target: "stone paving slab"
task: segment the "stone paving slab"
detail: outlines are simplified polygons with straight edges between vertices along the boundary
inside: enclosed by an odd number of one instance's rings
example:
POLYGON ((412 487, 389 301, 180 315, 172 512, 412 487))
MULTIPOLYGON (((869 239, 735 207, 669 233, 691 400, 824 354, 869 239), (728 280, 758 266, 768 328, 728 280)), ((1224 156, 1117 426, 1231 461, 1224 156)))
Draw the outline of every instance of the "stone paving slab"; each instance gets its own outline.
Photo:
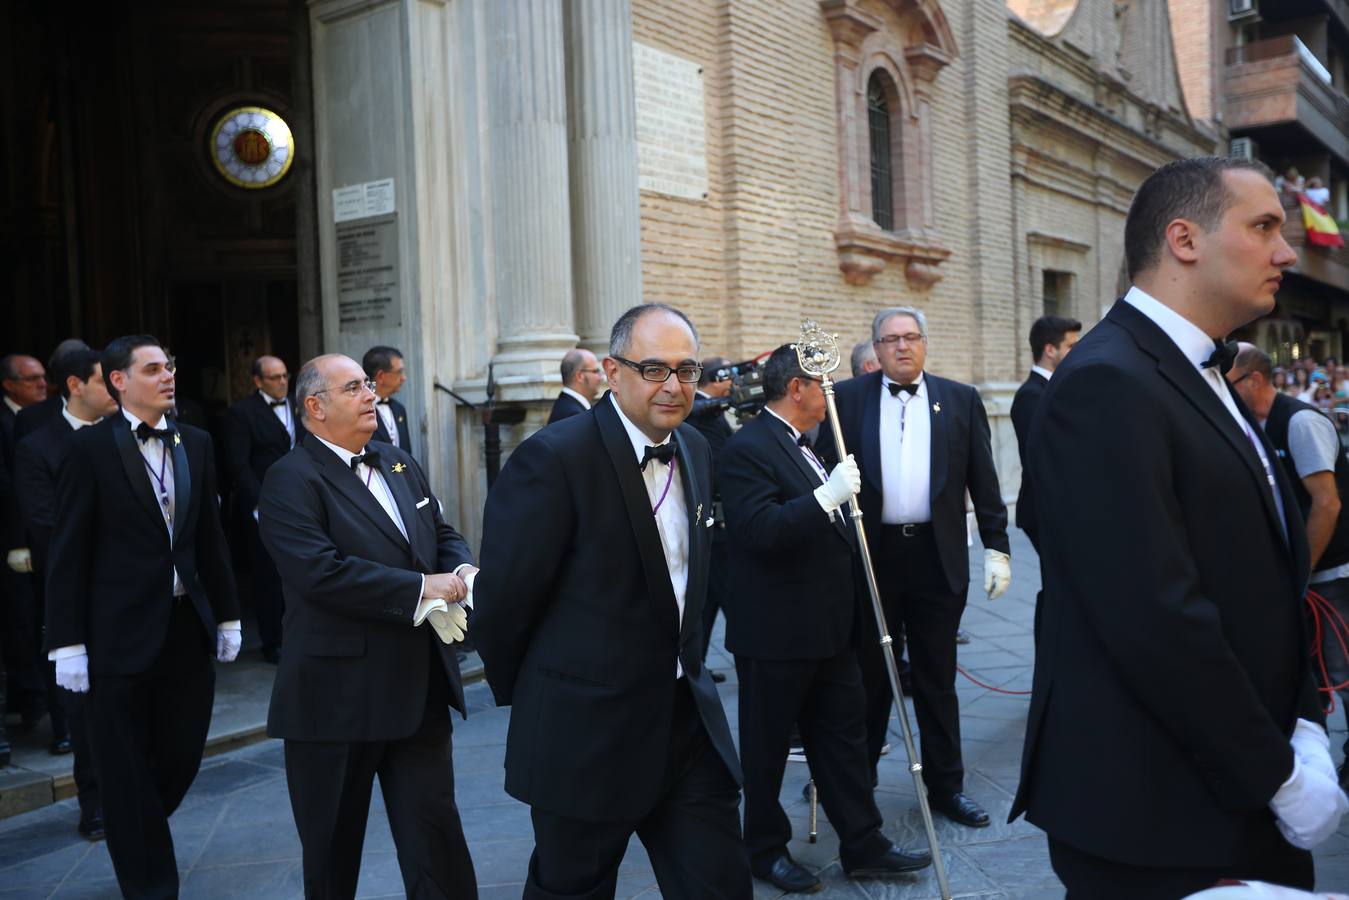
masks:
MULTIPOLYGON (((265 740, 206 760, 195 784, 172 821, 184 898, 290 898, 302 896, 299 847, 286 790, 281 742, 265 740)), ((958 677, 968 792, 986 806, 994 822, 986 829, 966 829, 939 817, 936 824, 953 891, 957 897, 1016 900, 1062 897, 1063 891, 1049 866, 1044 834, 1024 821, 1005 822, 1018 781, 1027 697, 1003 695, 958 677)), ((470 719, 454 723, 456 793, 484 900, 519 899, 533 840, 528 809, 504 794, 502 766, 509 710, 495 708, 485 683, 467 688, 470 719)), ((85 843, 74 831, 78 812, 73 798, 0 821, 0 898, 116 897, 117 891, 105 845, 85 843)), ((974 640, 958 649, 960 664, 985 684, 1009 690, 1029 690, 1032 658, 1030 633, 1038 573, 1030 546, 1019 531, 1013 533, 1014 584, 1008 595, 993 604, 973 593, 962 624, 974 640)), ((818 843, 807 843, 809 808, 801 793, 808 776, 805 765, 788 764, 781 800, 796 832, 790 852, 824 881, 823 900, 925 900, 939 896, 931 870, 892 880, 848 880, 839 867, 837 840, 821 807, 818 843)), ((892 720, 892 751, 880 761, 877 797, 889 837, 904 846, 924 846, 926 840, 896 721, 892 720)), ((357 897, 403 897, 401 877, 380 791, 373 791, 357 897)), ((620 869, 618 898, 660 897, 645 850, 635 838, 620 869)), ((1349 830, 1347 826, 1316 853, 1319 886, 1325 889, 1349 887, 1349 830)), ((719 631, 708 665, 729 676, 720 691, 734 732, 738 702, 733 662, 722 649, 719 631)), ((253 695, 238 694, 235 715, 263 716, 269 689, 255 684, 253 695)), ((1331 725, 1336 756, 1345 739, 1343 712, 1334 714, 1331 725)), ((784 896, 768 884, 755 881, 755 900, 784 896)), ((0 774, 0 807, 4 801, 4 776, 0 774)))

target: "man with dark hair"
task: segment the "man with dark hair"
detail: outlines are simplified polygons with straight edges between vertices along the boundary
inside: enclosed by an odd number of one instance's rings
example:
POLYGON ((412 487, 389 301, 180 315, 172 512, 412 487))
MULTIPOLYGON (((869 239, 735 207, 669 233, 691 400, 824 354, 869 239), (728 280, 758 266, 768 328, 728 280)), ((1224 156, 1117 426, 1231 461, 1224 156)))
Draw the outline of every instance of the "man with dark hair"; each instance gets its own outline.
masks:
POLYGON ((19 411, 15 419, 14 438, 16 444, 26 436, 59 416, 64 406, 60 380, 56 374, 61 367, 61 362, 64 355, 73 351, 90 349, 83 341, 76 338, 68 338, 57 345, 50 356, 46 365, 46 374, 48 389, 46 399, 39 403, 33 404, 19 411))
POLYGON ((1082 327, 1078 320, 1057 316, 1043 316, 1034 322, 1029 334, 1033 363, 1030 375, 1016 392, 1010 414, 1017 438, 1022 470, 1022 479, 1017 501, 1017 524, 1028 536, 1038 552, 1038 544, 1035 523, 1034 497, 1030 487, 1026 454, 1032 421, 1041 398, 1054 370, 1079 339, 1082 327))
MULTIPOLYGON (((1005 592, 1011 580, 1007 519, 992 453, 990 432, 983 404, 973 387, 926 373, 927 327, 925 315, 911 306, 882 309, 873 319, 872 335, 881 370, 839 383, 837 395, 839 421, 848 450, 857 455, 863 475, 860 502, 869 531, 878 586, 891 631, 903 630, 910 661, 914 707, 921 736, 922 772, 933 810, 966 827, 986 827, 991 819, 965 791, 958 702, 955 688, 957 631, 969 588, 969 547, 966 520, 966 492, 973 502, 984 550, 984 591, 991 601, 1005 592)), ((859 642, 868 700, 868 749, 873 770, 884 745, 893 702, 873 616, 864 616, 859 642)), ((834 458, 832 429, 822 429, 822 451, 834 458)))
MULTIPOLYGON (((57 417, 20 441, 17 452, 15 486, 19 507, 32 552, 34 569, 33 585, 39 613, 45 608, 45 583, 53 531, 56 525, 57 487, 73 433, 117 412, 117 407, 104 383, 98 354, 87 348, 70 350, 56 357, 48 371, 63 406, 57 417)), ((53 663, 43 659, 53 737, 52 753, 74 752, 74 775, 80 810, 79 833, 92 841, 103 836, 101 804, 84 716, 84 696, 57 687, 53 663)))
POLYGON ((406 410, 403 404, 394 398, 407 380, 403 356, 398 349, 386 346, 376 346, 369 349, 362 358, 362 367, 367 377, 375 383, 377 423, 374 439, 391 444, 411 455, 412 448, 406 410))
POLYGON ((270 554, 261 542, 257 522, 262 482, 268 469, 291 450, 300 438, 302 431, 294 403, 288 397, 289 375, 285 362, 275 356, 265 355, 255 360, 252 368, 255 391, 233 404, 229 410, 226 449, 226 467, 233 483, 233 511, 248 537, 255 609, 263 659, 274 664, 279 660, 282 638, 282 618, 284 607, 281 582, 270 554))
MULTIPOLYGON (((726 417, 732 380, 725 370, 732 364, 727 357, 713 356, 702 360, 702 370, 688 421, 706 440, 712 455, 713 471, 713 517, 712 544, 709 558, 708 587, 703 612, 702 657, 705 662, 714 628, 717 612, 723 608, 726 593, 727 551, 725 525, 718 480, 720 452, 734 431, 726 417)), ((714 683, 723 683, 726 679, 725 673, 709 670, 714 683)))
MULTIPOLYGON (((1336 426, 1321 409, 1279 391, 1274 383, 1272 359, 1253 344, 1242 343, 1227 381, 1260 424, 1285 468, 1306 529, 1311 571, 1310 588, 1330 603, 1341 617, 1349 617, 1349 505, 1343 502, 1349 494, 1349 462, 1341 448, 1336 426)), ((1327 628, 1322 636, 1321 648, 1330 685, 1349 683, 1349 659, 1338 638, 1327 628)), ((1338 690, 1342 703, 1349 704, 1349 687, 1338 690)), ((1344 788, 1349 767, 1340 768, 1339 783, 1344 788)))
POLYGON ((590 409, 602 381, 602 374, 598 361, 592 352, 583 348, 574 348, 565 354, 560 365, 562 388, 555 401, 546 424, 551 424, 590 409))
POLYGON ((176 896, 178 873, 168 819, 188 790, 199 767, 211 717, 215 677, 213 660, 233 661, 240 646, 240 624, 232 570, 218 510, 214 452, 209 434, 188 425, 171 425, 167 417, 175 396, 174 364, 154 337, 141 335, 114 339, 100 357, 106 386, 122 410, 72 435, 60 474, 47 575, 47 646, 59 686, 87 695, 85 711, 101 793, 108 848, 122 893, 130 897, 176 896))
POLYGON ((506 791, 530 806, 536 842, 524 893, 525 898, 613 898, 620 863, 634 831, 645 845, 663 896, 748 900, 753 892, 738 819, 740 767, 720 699, 701 661, 701 609, 706 590, 712 518, 711 458, 704 439, 685 423, 701 371, 696 331, 683 313, 661 303, 626 311, 613 328, 605 366, 611 398, 590 411, 540 430, 514 450, 487 498, 476 610, 477 643, 497 703, 513 706, 506 755, 506 791))
POLYGON ((286 591, 286 651, 281 657, 268 716, 268 735, 284 739, 286 777, 303 853, 304 891, 311 897, 352 897, 356 891, 373 780, 379 777, 407 897, 477 898, 476 880, 454 797, 451 706, 465 715, 461 675, 451 642, 463 640, 466 614, 459 603, 467 599, 475 569, 463 538, 445 521, 420 467, 407 452, 371 439, 376 426, 375 387, 352 358, 331 353, 305 363, 297 380, 296 396, 308 434, 302 444, 269 468, 262 487, 259 519, 262 541, 274 557, 286 591))
POLYGON ((1272 310, 1282 274, 1297 258, 1281 234, 1284 212, 1266 171, 1241 160, 1205 158, 1171 162, 1149 177, 1137 191, 1124 230, 1132 286, 1054 372, 1032 427, 1028 457, 1036 497, 1044 599, 1020 785, 1012 810, 1048 832, 1051 864, 1072 897, 1121 898, 1186 896, 1227 878, 1313 888, 1311 848, 1333 834, 1349 804, 1338 786, 1308 656, 1302 597, 1309 568, 1308 548, 1295 497, 1272 444, 1223 378, 1235 348, 1223 343, 1229 332, 1272 310))
POLYGON ((734 654, 739 682, 739 724, 742 767, 745 774, 745 838, 754 874, 788 892, 810 892, 822 887, 821 881, 792 858, 786 847, 793 832, 779 800, 791 729, 797 722, 825 810, 839 838, 842 867, 850 877, 898 874, 930 866, 930 853, 900 850, 885 836, 871 787, 866 728, 866 698, 852 634, 858 612, 852 579, 854 541, 845 506, 860 488, 861 475, 851 453, 828 474, 803 435, 825 419, 826 403, 818 380, 802 371, 793 345, 775 349, 763 368, 764 409, 727 442, 720 466, 730 544, 727 647, 734 654))

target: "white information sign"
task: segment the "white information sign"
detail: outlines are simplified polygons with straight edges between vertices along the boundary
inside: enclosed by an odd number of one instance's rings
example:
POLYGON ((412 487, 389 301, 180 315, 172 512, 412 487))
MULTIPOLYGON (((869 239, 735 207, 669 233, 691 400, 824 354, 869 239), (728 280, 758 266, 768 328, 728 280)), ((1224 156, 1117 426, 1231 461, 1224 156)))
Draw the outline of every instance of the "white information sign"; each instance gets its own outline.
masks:
POLYGON ((705 200, 708 190, 704 90, 702 68, 698 63, 647 45, 633 42, 633 58, 640 189, 687 199, 705 200))

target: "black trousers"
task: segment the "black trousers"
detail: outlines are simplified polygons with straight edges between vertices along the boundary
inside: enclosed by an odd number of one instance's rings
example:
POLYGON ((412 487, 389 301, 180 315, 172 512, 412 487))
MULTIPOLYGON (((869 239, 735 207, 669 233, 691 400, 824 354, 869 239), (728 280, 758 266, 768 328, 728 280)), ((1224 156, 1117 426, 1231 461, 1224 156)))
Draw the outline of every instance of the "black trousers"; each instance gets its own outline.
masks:
POLYGON ((355 897, 374 778, 378 775, 407 897, 473 900, 478 896, 476 878, 455 800, 448 679, 433 646, 431 676, 422 724, 416 733, 403 740, 346 743, 285 740, 284 754, 289 794, 302 848, 305 897, 314 898, 348 898, 355 897))
MULTIPOLYGON (((630 838, 635 832, 648 852, 662 897, 668 900, 752 900, 752 883, 739 825, 739 787, 709 739, 686 683, 682 679, 677 690, 669 757, 662 793, 654 808, 638 821, 610 822, 583 821, 536 809, 531 810, 536 842, 523 895, 526 900, 562 900, 568 898, 611 900, 615 895, 618 870, 630 838)), ((577 773, 586 777, 605 777, 605 773, 577 773)))
MULTIPOLYGON (((963 791, 963 771, 956 676, 956 635, 965 605, 965 594, 951 592, 940 562, 930 528, 920 530, 911 537, 904 537, 900 526, 881 525, 873 552, 878 585, 892 637, 902 630, 907 645, 925 785, 932 794, 943 795, 963 791)), ((859 655, 867 697, 868 752, 873 768, 879 759, 893 705, 883 654, 878 643, 873 616, 868 609, 862 618, 859 655)))
POLYGON ((87 719, 87 696, 58 688, 65 711, 73 750, 73 776, 77 790, 77 796, 82 822, 101 815, 102 800, 87 719))
POLYGON ((214 665, 200 619, 186 596, 180 600, 165 599, 174 606, 164 646, 148 671, 134 675, 93 674, 84 708, 101 795, 107 845, 122 893, 127 898, 166 898, 178 896, 178 871, 168 819, 186 794, 198 771, 211 718, 215 680, 214 665))
POLYGON ((745 780, 745 841, 754 870, 765 868, 785 849, 792 836, 791 825, 779 801, 792 725, 799 724, 811 775, 819 789, 820 801, 840 840, 840 858, 846 870, 870 862, 887 850, 891 842, 881 833, 882 817, 874 801, 866 745, 866 700, 855 650, 850 646, 831 658, 815 660, 757 660, 738 657, 740 751, 745 780))
POLYGON ((1311 891, 1314 886, 1314 867, 1311 853, 1279 841, 1272 855, 1244 861, 1231 867, 1159 868, 1133 865, 1106 860, 1081 851, 1051 837, 1048 842, 1051 865, 1067 890, 1067 900, 1176 900, 1214 886, 1223 879, 1259 881, 1311 891))
POLYGON ((723 524, 718 524, 714 527, 709 559, 708 577, 705 601, 702 613, 702 659, 705 660, 709 649, 717 611, 724 608, 724 599, 727 583, 728 559, 728 545, 723 524))
POLYGON ((284 610, 284 600, 282 582, 271 557, 261 540, 258 526, 250 514, 245 527, 249 533, 250 563, 252 582, 252 593, 260 640, 264 648, 276 649, 282 646, 282 622, 284 610))
POLYGON ((42 643, 42 620, 40 603, 33 590, 33 576, 28 573, 16 573, 6 565, 0 565, 0 580, 3 584, 3 591, 0 595, 0 642, 3 646, 3 658, 8 678, 7 692, 9 712, 21 713, 26 723, 36 723, 47 710, 48 702, 43 667, 45 656, 39 653, 42 643))

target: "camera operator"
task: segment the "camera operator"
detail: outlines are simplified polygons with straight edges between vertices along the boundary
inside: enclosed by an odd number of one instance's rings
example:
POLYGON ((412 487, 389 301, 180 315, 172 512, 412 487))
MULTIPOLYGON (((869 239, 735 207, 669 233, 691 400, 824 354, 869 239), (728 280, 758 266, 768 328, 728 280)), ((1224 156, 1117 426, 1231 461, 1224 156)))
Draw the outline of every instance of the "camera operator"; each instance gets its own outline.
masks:
POLYGON ((852 636, 856 612, 852 571, 854 544, 844 507, 862 481, 857 465, 850 455, 828 474, 801 434, 824 421, 826 406, 820 382, 802 372, 791 344, 776 349, 763 368, 765 408, 727 441, 720 463, 719 478, 728 526, 729 562, 727 646, 735 656, 739 684, 739 722, 746 811, 744 833, 753 874, 790 893, 818 890, 819 879, 794 861, 787 850, 792 828, 779 802, 791 728, 797 722, 827 816, 839 836, 841 865, 850 877, 888 875, 924 868, 932 862, 928 852, 900 850, 881 830, 882 820, 872 793, 866 729, 866 697, 852 636))
MULTIPOLYGON (((713 508, 714 518, 706 600, 703 612, 703 636, 702 657, 705 664, 717 611, 722 608, 726 585, 726 533, 716 474, 720 453, 733 430, 725 414, 732 385, 729 358, 715 356, 702 360, 703 371, 696 391, 692 411, 687 421, 706 438, 712 454, 713 469, 713 508)), ((727 679, 724 673, 709 670, 714 683, 722 683, 727 679)))

